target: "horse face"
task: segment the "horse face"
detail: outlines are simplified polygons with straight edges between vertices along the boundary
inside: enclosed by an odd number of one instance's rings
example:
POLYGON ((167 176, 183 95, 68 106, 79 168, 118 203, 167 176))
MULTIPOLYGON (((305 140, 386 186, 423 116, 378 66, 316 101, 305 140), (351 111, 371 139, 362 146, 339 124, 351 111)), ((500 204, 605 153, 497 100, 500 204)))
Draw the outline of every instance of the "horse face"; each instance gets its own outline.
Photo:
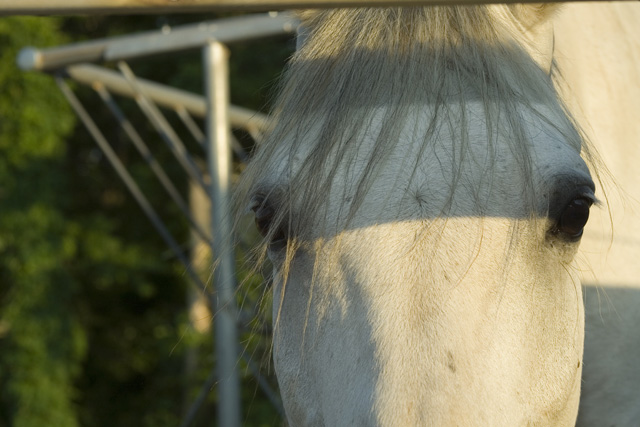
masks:
MULTIPOLYGON (((426 142, 427 126, 433 127, 433 109, 426 108, 405 119, 396 149, 382 156, 375 175, 362 184, 385 126, 386 107, 371 113, 366 127, 349 136, 356 152, 331 159, 323 207, 314 211, 302 209, 306 195, 290 198, 287 221, 299 224, 297 236, 288 236, 285 225, 273 235, 269 253, 274 265, 274 362, 288 416, 291 425, 517 425, 529 423, 572 423, 576 415, 580 383, 583 335, 583 315, 581 290, 573 263, 588 210, 594 200, 592 180, 575 144, 568 142, 551 110, 541 105, 523 106, 517 115, 526 136, 527 149, 519 153, 501 122, 489 126, 484 103, 470 100, 461 109, 451 105, 426 142), (296 247, 287 260, 287 239, 296 239, 296 247), (453 125, 464 123, 464 130, 453 125)), ((288 181, 313 153, 305 143, 291 144, 269 165, 258 195, 257 221, 267 230, 284 187, 294 192, 299 183, 288 181)), ((324 125, 315 121, 310 135, 324 125)))
POLYGON ((594 186, 581 156, 582 141, 558 102, 548 74, 553 37, 544 37, 546 25, 523 22, 537 16, 536 10, 494 6, 473 8, 364 9, 323 12, 308 20, 311 30, 304 48, 296 56, 279 104, 279 121, 252 168, 252 205, 274 266, 274 362, 287 414, 291 425, 477 425, 574 424, 579 397, 584 325, 581 290, 573 262, 593 198, 594 186))

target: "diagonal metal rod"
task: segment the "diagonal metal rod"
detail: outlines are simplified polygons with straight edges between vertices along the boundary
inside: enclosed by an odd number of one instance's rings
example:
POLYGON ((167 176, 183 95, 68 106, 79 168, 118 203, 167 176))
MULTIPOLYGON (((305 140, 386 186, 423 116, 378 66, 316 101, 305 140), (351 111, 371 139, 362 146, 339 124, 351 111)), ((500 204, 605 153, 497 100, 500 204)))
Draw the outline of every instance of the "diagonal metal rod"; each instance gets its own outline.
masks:
POLYGON ((231 136, 232 148, 238 158, 241 162, 246 163, 250 160, 249 156, 244 149, 240 143, 237 138, 236 139, 233 135, 231 136))
POLYGON ((197 222, 193 218, 189 209, 186 203, 162 167, 157 161, 137 131, 126 117, 109 92, 99 83, 95 83, 92 88, 97 92, 119 124, 122 129, 132 142, 145 161, 149 166, 172 199, 182 212, 198 236, 212 248, 212 240, 197 222))
POLYGON ((207 288, 190 266, 190 264, 177 243, 138 186, 135 181, 126 169, 102 133, 81 103, 66 83, 60 76, 56 76, 56 82, 61 91, 73 109, 106 157, 145 214, 149 219, 167 245, 171 248, 175 255, 183 265, 188 275, 203 291, 207 288))
MULTIPOLYGON (((260 372, 249 356, 243 353, 241 356, 247 365, 248 370, 255 379, 265 395, 272 405, 277 410, 281 417, 284 417, 284 409, 277 392, 273 390, 265 377, 260 372)), ((214 367, 201 387, 198 395, 189 408, 180 426, 183 427, 188 427, 193 423, 198 412, 204 403, 207 396, 214 386, 217 379, 217 373, 214 367)))
POLYGON ((258 145, 262 142, 264 134, 260 127, 254 126, 248 126, 247 125, 246 130, 253 139, 254 140, 256 145, 258 145))
POLYGON ((273 390, 265 377, 260 373, 258 368, 255 364, 251 359, 251 358, 243 353, 242 356, 247 365, 248 370, 253 376, 256 380, 261 389, 275 409, 277 410, 281 417, 285 416, 283 407, 281 399, 279 397, 278 393, 273 390))
POLYGON ((202 386, 195 400, 191 405, 183 421, 180 425, 180 427, 189 427, 194 421, 198 411, 204 402, 207 396, 214 386, 217 379, 217 372, 215 368, 211 370, 211 371, 208 377, 205 382, 202 386))
POLYGON ((175 108, 176 113, 183 123, 196 142, 200 145, 202 149, 207 150, 205 136, 200 128, 193 119, 184 106, 180 105, 175 108))
MULTIPOLYGON (((202 148, 206 150, 206 143, 204 134, 183 106, 178 106, 175 110, 178 116, 195 140, 199 143, 202 148)), ((249 157, 240 143, 233 135, 230 135, 230 141, 233 150, 241 162, 246 163, 249 161, 249 157)))
POLYGON ((144 93, 143 89, 138 85, 136 76, 125 62, 119 61, 118 67, 137 95, 134 98, 140 108, 153 125, 162 138, 167 144, 178 161, 190 177, 202 187, 205 193, 210 194, 209 186, 204 182, 202 174, 185 147, 182 141, 157 107, 148 98, 144 93))

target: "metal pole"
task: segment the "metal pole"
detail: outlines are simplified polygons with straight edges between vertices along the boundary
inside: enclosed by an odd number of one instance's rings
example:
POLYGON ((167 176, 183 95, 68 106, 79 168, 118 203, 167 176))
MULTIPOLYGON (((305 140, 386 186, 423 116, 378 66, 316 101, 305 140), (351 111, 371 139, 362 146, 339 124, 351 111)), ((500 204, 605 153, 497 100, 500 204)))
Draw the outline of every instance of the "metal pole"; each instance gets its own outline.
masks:
POLYGON ((207 161, 211 178, 212 222, 212 234, 214 238, 214 256, 217 260, 214 276, 215 296, 212 306, 216 307, 215 328, 215 347, 218 365, 219 391, 218 413, 220 426, 229 427, 240 427, 240 394, 237 364, 238 360, 237 341, 237 313, 235 305, 235 268, 230 201, 231 154, 228 112, 229 100, 229 87, 228 54, 226 49, 220 42, 212 41, 203 47, 203 55, 205 82, 205 95, 208 107, 206 116, 208 147, 207 161))
MULTIPOLYGON (((455 5, 510 3, 540 3, 540 0, 197 0, 182 1, 172 0, 56 0, 0 0, 0 16, 7 15, 68 15, 81 14, 85 15, 126 14, 206 13, 225 11, 275 10, 321 8, 364 7, 384 7, 436 5, 442 5, 446 6, 455 5)), ((562 0, 574 2, 580 0, 562 0)))
MULTIPOLYGON (((294 33, 298 22, 294 15, 289 13, 270 13, 229 18, 174 27, 165 26, 160 30, 69 44, 62 46, 40 49, 28 47, 21 50, 17 59, 18 65, 24 70, 52 71, 66 66, 83 62, 94 62, 117 61, 162 54, 167 55, 173 52, 200 48, 211 38, 223 43, 228 43, 261 39, 267 37, 294 33)), ((0 16, 5 12, 1 8, 2 0, 0 0, 0 16)), ((45 7, 43 0, 37 0, 45 7)), ((115 0, 107 0, 113 4, 115 0)))

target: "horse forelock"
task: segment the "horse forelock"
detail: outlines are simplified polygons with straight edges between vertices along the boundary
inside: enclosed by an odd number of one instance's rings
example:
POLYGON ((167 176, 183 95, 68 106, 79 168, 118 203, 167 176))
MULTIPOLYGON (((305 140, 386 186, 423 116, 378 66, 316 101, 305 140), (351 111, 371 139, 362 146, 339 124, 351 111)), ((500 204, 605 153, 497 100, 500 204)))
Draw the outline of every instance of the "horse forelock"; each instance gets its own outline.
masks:
MULTIPOLYGON (((304 46, 292 58, 282 84, 274 115, 274 128, 246 172, 240 194, 249 197, 267 183, 285 184, 284 188, 270 188, 269 194, 278 197, 274 222, 288 228, 289 237, 302 235, 326 208, 332 177, 341 165, 350 161, 366 162, 366 171, 345 192, 347 222, 354 216, 380 166, 397 147, 407 116, 426 105, 432 113, 423 135, 423 152, 432 142, 437 129, 443 126, 457 129, 461 148, 471 143, 464 118, 460 121, 460 114, 468 100, 477 100, 484 105, 488 133, 507 127, 511 146, 521 170, 528 212, 534 217, 537 197, 532 170, 533 165, 521 114, 523 108, 527 108, 557 129, 576 150, 590 154, 580 132, 556 95, 551 76, 537 65, 526 52, 516 24, 510 21, 506 6, 479 6, 475 7, 440 7, 340 9, 316 12, 305 18, 308 34, 304 46), (372 121, 371 111, 383 110, 382 127, 366 160, 361 158, 356 136, 372 121), (298 215, 291 216, 291 207, 296 205, 298 215), (537 105, 544 105, 549 109, 539 113, 537 105)), ((420 158, 414 158, 412 167, 417 169, 420 158)))

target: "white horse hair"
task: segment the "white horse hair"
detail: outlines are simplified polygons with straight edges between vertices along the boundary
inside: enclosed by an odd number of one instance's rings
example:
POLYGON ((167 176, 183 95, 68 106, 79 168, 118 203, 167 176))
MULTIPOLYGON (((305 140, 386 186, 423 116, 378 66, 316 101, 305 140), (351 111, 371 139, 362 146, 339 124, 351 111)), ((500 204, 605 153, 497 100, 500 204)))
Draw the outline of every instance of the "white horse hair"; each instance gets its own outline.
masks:
POLYGON ((553 35, 549 21, 555 6, 484 6, 330 10, 303 14, 307 40, 291 61, 276 105, 275 126, 244 175, 239 200, 255 211, 258 227, 265 236, 264 252, 274 264, 274 363, 290 425, 573 425, 576 420, 581 381, 584 331, 584 312, 575 257, 596 188, 586 165, 596 163, 588 142, 558 97, 554 84, 553 35))
POLYGON ((602 3, 565 5, 555 21, 556 47, 555 57, 563 77, 562 93, 572 111, 602 155, 602 159, 614 176, 616 186, 607 186, 607 209, 595 209, 581 244, 582 281, 584 285, 586 325, 583 380, 578 425, 593 427, 607 426, 634 427, 640 424, 640 364, 637 359, 640 349, 640 195, 640 140, 640 4, 634 3, 602 3))

